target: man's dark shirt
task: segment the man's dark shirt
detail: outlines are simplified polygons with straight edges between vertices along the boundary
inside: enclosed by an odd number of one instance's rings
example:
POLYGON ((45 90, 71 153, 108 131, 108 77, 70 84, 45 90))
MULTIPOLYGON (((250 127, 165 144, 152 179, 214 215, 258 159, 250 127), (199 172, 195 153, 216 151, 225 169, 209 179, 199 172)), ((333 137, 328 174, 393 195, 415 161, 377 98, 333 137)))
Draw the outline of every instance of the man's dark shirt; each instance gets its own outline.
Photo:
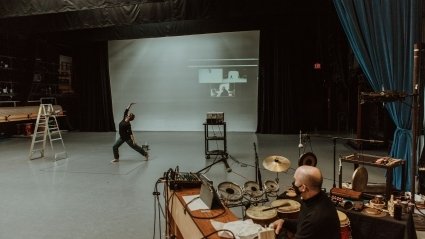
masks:
POLYGON ((297 239, 340 239, 340 224, 336 208, 325 192, 322 191, 312 198, 304 201, 301 204, 300 214, 298 219, 285 219, 283 227, 293 232, 296 232, 295 237, 297 239))
POLYGON ((119 133, 122 140, 126 141, 130 139, 131 139, 132 131, 130 122, 126 122, 125 119, 127 116, 129 109, 126 109, 124 112, 124 116, 122 121, 119 124, 119 133))

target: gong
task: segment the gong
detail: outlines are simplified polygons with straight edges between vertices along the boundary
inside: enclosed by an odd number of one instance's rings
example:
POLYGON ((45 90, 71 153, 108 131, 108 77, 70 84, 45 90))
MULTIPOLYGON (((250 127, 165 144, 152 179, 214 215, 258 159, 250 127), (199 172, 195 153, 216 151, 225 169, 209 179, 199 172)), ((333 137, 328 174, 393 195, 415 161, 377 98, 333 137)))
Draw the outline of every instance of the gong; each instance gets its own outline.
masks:
POLYGON ((300 156, 298 164, 300 166, 305 165, 314 166, 314 168, 317 164, 317 159, 315 155, 311 152, 307 152, 300 156))

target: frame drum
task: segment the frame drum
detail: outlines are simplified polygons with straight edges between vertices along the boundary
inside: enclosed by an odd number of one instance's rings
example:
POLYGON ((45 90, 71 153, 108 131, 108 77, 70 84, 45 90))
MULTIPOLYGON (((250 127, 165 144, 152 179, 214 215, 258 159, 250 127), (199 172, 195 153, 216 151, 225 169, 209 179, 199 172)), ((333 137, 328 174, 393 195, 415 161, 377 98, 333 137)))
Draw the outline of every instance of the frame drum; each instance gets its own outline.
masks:
POLYGON ((262 197, 264 193, 260 188, 259 184, 253 181, 249 181, 244 184, 244 191, 246 195, 248 195, 251 201, 258 201, 262 197))
POLYGON ((272 207, 278 207, 276 208, 279 218, 295 219, 298 217, 301 206, 302 205, 298 202, 294 200, 288 199, 277 199, 279 200, 272 201, 271 204, 272 207))
POLYGON ((343 212, 339 210, 337 210, 338 216, 340 223, 340 238, 343 239, 352 239, 351 231, 350 222, 346 214, 343 212))
POLYGON ((268 225, 276 220, 277 220, 277 213, 275 209, 270 209, 269 208, 271 207, 267 206, 255 206, 248 208, 246 211, 246 216, 251 219, 252 219, 254 223, 267 227, 268 225), (264 210, 268 208, 270 210, 264 210))
POLYGON ((243 196, 243 192, 240 186, 234 183, 230 182, 223 182, 218 185, 218 194, 219 192, 221 198, 227 203, 228 202, 235 202, 241 200, 243 196))
POLYGON ((266 193, 278 192, 279 191, 279 187, 278 183, 274 182, 276 181, 271 180, 267 180, 266 182, 265 180, 264 186, 264 190, 265 188, 266 193))

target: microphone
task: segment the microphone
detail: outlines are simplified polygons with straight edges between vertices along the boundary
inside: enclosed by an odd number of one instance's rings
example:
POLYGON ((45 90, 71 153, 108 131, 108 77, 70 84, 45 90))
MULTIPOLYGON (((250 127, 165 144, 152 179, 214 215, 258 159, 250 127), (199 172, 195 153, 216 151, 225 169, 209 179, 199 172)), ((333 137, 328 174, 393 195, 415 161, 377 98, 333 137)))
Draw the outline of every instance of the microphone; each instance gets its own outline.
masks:
POLYGON ((299 138, 299 143, 298 148, 303 148, 304 147, 302 143, 302 133, 300 129, 299 138))

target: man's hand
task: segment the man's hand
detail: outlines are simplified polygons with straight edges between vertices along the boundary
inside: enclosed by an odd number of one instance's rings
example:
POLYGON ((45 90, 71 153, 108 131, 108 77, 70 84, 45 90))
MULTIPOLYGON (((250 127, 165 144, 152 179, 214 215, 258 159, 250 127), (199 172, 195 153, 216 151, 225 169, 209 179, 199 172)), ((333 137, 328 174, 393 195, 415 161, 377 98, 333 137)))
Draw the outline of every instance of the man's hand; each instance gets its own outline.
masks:
POLYGON ((275 230, 275 234, 279 234, 283 226, 284 222, 284 220, 283 219, 279 219, 269 225, 269 227, 274 229, 275 230))
POLYGON ((131 109, 129 108, 134 104, 136 103, 131 102, 133 103, 130 103, 127 107, 127 109, 131 109))

